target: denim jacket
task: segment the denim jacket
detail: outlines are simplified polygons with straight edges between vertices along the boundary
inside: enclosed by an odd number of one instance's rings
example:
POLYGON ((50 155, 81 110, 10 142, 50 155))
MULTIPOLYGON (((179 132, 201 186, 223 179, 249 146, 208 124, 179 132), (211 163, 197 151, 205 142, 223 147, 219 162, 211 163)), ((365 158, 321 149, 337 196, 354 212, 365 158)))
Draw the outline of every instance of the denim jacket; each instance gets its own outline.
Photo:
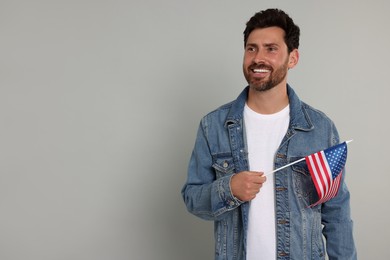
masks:
MULTIPOLYGON (((246 260, 246 249, 249 203, 240 201, 232 195, 230 187, 230 179, 236 173, 249 170, 243 116, 243 112, 248 93, 248 87, 243 90, 236 100, 220 107, 202 118, 197 134, 196 140, 189 164, 187 181, 182 189, 182 195, 189 212, 203 219, 214 221, 215 247, 215 260, 246 260)), ((303 161, 275 173, 274 180, 276 224, 276 239, 277 259, 283 260, 288 259, 305 260, 312 259, 325 259, 326 253, 330 260, 344 260, 357 259, 352 232, 352 221, 350 217, 350 195, 344 181, 345 172, 337 196, 325 203, 309 208, 308 206, 317 201, 318 197, 306 163, 303 161), (324 246, 323 235, 326 239, 326 251, 324 246)), ((301 101, 291 87, 287 85, 290 109, 290 120, 288 129, 274 157, 274 169, 278 168, 303 157, 339 143, 339 137, 334 124, 326 115, 301 101)))

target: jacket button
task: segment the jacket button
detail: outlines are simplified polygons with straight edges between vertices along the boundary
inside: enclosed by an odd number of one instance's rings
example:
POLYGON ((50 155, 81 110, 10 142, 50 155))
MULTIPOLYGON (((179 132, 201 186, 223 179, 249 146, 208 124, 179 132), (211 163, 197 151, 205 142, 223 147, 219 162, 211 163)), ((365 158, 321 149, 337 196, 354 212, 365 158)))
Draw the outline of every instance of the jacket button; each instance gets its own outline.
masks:
POLYGON ((226 168, 228 167, 228 163, 226 161, 223 163, 223 167, 226 168))
POLYGON ((278 224, 288 224, 288 221, 283 219, 282 220, 278 220, 278 224))

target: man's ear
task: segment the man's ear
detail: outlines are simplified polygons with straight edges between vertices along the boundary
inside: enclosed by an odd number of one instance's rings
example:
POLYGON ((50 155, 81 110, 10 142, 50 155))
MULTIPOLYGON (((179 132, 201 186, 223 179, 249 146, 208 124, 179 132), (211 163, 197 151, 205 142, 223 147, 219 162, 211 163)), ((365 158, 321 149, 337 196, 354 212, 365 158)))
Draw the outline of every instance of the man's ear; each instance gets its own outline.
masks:
POLYGON ((299 53, 298 49, 294 49, 294 50, 290 52, 289 57, 288 68, 290 69, 294 67, 298 64, 299 58, 299 53))

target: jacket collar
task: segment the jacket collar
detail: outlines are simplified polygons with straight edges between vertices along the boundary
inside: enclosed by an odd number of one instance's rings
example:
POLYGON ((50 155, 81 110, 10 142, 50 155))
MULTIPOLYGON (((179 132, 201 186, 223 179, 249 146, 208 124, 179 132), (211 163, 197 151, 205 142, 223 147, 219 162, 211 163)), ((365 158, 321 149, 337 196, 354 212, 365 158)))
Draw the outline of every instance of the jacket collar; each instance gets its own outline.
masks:
MULTIPOLYGON (((290 127, 295 129, 305 131, 311 131, 314 127, 306 110, 306 106, 299 98, 296 94, 294 90, 287 84, 287 92, 289 100, 290 110, 290 127)), ((232 104, 229 112, 225 122, 225 126, 232 124, 241 124, 243 118, 243 114, 245 103, 247 99, 248 95, 249 86, 247 86, 232 104)))

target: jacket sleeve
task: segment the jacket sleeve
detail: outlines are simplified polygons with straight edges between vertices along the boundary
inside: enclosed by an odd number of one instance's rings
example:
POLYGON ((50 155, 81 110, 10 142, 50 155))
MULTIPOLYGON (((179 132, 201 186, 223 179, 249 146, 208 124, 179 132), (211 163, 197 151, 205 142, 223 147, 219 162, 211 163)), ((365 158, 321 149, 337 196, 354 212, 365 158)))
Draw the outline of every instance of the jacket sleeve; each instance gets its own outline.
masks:
MULTIPOLYGON (((353 221, 351 220, 350 203, 350 194, 345 183, 345 169, 343 169, 341 184, 337 196, 322 205, 322 215, 323 233, 326 240, 326 247, 329 260, 357 260, 357 255, 353 237, 353 221)), ((336 143, 340 143, 336 129, 335 137, 336 143)))
POLYGON ((232 194, 230 187, 230 180, 234 173, 232 173, 217 179, 216 176, 215 170, 212 166, 213 162, 208 140, 206 135, 207 131, 205 125, 201 123, 198 130, 195 144, 188 167, 188 173, 187 180, 181 192, 185 203, 189 212, 203 219, 210 220, 218 220, 223 219, 225 214, 238 207, 242 202, 235 198, 232 194))

